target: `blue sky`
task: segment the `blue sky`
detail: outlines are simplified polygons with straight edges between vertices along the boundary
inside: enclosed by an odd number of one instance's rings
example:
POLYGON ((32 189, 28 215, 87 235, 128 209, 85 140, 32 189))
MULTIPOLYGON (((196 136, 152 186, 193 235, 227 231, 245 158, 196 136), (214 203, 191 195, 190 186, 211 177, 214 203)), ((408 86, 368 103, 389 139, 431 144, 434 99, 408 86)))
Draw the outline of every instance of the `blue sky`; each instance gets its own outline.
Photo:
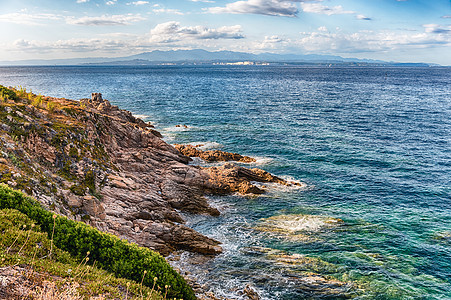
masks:
POLYGON ((187 49, 226 50, 259 53, 264 52, 310 54, 329 54, 347 57, 366 58, 405 62, 425 62, 451 65, 451 0, 445 0, 177 0, 156 1, 146 0, 0 0, 0 60, 42 59, 86 57, 117 57, 155 50, 187 49))

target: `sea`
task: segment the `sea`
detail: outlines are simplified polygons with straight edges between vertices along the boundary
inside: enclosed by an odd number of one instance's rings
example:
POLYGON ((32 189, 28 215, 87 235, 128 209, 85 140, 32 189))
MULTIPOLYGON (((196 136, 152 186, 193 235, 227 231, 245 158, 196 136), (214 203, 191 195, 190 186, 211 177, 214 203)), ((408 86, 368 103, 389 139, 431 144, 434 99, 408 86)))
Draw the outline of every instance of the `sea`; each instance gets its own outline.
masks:
MULTIPOLYGON (((220 217, 184 214, 188 226, 221 242, 224 252, 216 257, 200 258, 187 252, 172 257, 173 265, 198 281, 200 285, 217 296, 232 299, 248 299, 248 293, 257 293, 263 299, 451 299, 451 67, 410 67, 238 66, 49 66, 44 67, 0 67, 0 84, 6 86, 21 86, 34 93, 71 99, 90 98, 91 92, 99 92, 114 104, 153 124, 168 143, 183 143, 202 144, 202 149, 218 149, 255 157, 257 162, 243 165, 263 169, 283 178, 305 184, 301 186, 291 187, 268 184, 262 186, 268 192, 260 196, 209 196, 210 203, 221 211, 220 217)), ((193 164, 208 166, 205 162, 194 160, 193 164)))

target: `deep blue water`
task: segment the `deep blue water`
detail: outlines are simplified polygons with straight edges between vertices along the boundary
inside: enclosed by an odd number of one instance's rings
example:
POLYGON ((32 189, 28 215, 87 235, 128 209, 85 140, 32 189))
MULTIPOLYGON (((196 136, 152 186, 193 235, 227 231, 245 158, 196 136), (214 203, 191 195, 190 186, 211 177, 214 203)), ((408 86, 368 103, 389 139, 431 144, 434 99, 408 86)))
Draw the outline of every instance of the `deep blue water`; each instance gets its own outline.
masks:
POLYGON ((143 117, 147 121, 152 121, 170 143, 203 142, 226 151, 237 152, 259 158, 257 166, 273 173, 307 183, 307 188, 289 189, 271 187, 267 195, 260 197, 212 197, 212 201, 222 212, 221 217, 187 216, 190 226, 223 242, 225 253, 198 266, 177 265, 189 269, 199 280, 217 294, 240 299, 240 292, 246 284, 251 284, 264 299, 290 299, 355 297, 359 299, 451 299, 451 68, 317 68, 261 66, 257 67, 189 67, 160 66, 146 67, 0 67, 0 85, 23 86, 36 93, 73 99, 89 97, 91 92, 101 92, 110 101, 143 117), (268 223, 279 229, 276 233, 265 231, 268 223), (189 129, 176 128, 176 124, 187 124, 189 129))

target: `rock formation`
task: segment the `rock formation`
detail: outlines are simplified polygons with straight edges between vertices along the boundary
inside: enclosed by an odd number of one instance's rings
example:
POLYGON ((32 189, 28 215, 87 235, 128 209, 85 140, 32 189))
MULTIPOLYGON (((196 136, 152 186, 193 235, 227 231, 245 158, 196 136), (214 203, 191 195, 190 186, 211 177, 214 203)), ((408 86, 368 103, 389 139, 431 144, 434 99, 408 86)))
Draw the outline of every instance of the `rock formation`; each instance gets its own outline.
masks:
MULTIPOLYGON (((0 168, 1 181, 32 195, 46 207, 76 220, 83 220, 98 228, 166 255, 177 249, 182 249, 205 254, 216 254, 222 251, 219 242, 205 236, 184 225, 184 220, 180 212, 200 214, 219 215, 218 210, 210 206, 204 194, 223 194, 235 192, 259 194, 265 192, 250 181, 289 183, 262 170, 256 169, 251 170, 230 164, 218 167, 203 168, 189 165, 190 158, 162 140, 161 135, 152 126, 111 104, 98 93, 93 93, 91 98, 77 101, 32 95, 23 99, 3 101, 0 106, 0 145, 1 149, 0 168)), ((244 161, 249 159, 236 154, 229 155, 223 152, 206 152, 201 155, 222 159, 244 161)), ((194 147, 177 147, 190 150, 187 155, 200 151, 194 147)))
POLYGON ((251 157, 241 155, 237 153, 231 153, 218 150, 210 150, 204 151, 197 149, 197 146, 187 145, 175 144, 174 147, 178 150, 184 155, 191 157, 197 157, 201 158, 206 161, 210 162, 223 161, 232 161, 243 162, 248 163, 257 161, 256 159, 251 157))

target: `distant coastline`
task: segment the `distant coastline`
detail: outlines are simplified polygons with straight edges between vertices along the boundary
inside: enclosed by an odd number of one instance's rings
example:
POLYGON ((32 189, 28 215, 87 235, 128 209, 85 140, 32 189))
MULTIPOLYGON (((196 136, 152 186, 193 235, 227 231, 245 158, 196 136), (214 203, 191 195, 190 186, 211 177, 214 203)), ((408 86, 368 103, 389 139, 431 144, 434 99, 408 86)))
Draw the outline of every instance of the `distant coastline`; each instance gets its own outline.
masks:
POLYGON ((239 65, 243 66, 256 65, 294 65, 322 67, 322 66, 371 67, 424 67, 441 66, 437 64, 418 62, 390 62, 378 60, 351 58, 346 58, 339 56, 306 54, 308 55, 292 54, 279 54, 267 53, 257 54, 227 51, 221 51, 211 52, 198 49, 196 50, 158 51, 146 52, 130 56, 110 58, 108 57, 99 57, 43 60, 37 59, 30 60, 0 61, 0 66, 42 66, 97 65, 101 66, 130 65, 142 66, 165 65, 239 65))

